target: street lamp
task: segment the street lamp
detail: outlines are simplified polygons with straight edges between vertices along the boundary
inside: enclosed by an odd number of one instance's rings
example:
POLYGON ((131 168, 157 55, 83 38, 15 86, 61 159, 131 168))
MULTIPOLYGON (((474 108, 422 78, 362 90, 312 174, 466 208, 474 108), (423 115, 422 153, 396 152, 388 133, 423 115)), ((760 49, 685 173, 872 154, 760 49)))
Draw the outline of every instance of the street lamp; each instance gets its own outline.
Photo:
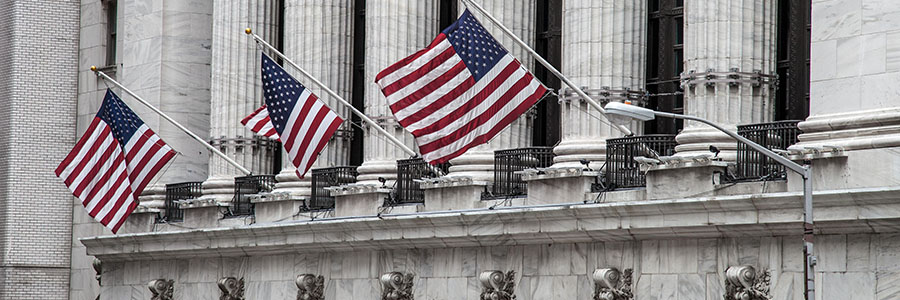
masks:
POLYGON ((803 235, 805 255, 806 293, 806 299, 811 300, 815 299, 814 294, 814 280, 815 276, 814 269, 817 260, 813 254, 813 211, 811 171, 809 166, 800 165, 750 140, 707 120, 693 116, 661 112, 633 105, 616 102, 610 102, 604 107, 611 121, 623 121, 629 118, 644 121, 654 120, 655 116, 697 121, 709 125, 770 158, 794 172, 798 173, 803 178, 804 220, 804 226, 803 235))

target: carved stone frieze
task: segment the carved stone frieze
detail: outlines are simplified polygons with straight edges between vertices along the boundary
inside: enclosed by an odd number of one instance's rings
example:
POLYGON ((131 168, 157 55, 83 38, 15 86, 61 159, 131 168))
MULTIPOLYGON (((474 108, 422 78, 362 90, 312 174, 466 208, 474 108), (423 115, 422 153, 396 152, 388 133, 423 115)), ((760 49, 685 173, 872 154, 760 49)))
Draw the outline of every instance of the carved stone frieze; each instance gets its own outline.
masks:
POLYGON ((622 272, 615 268, 606 268, 602 269, 596 269, 591 276, 594 282, 595 289, 593 297, 594 300, 630 300, 634 298, 632 291, 632 269, 626 269, 622 272))
POLYGON ((725 272, 725 289, 724 300, 767 300, 771 298, 769 293, 770 281, 770 274, 768 270, 758 271, 752 266, 745 265, 743 266, 732 266, 727 268, 725 272))
POLYGON ((414 298, 412 290, 413 282, 415 275, 411 273, 390 272, 382 274, 380 279, 382 286, 382 300, 413 300, 414 298))
POLYGON ((151 300, 172 300, 174 291, 174 280, 157 279, 149 282, 148 287, 151 292, 151 300))
POLYGON ((516 299, 515 292, 515 271, 511 270, 504 274, 503 272, 494 270, 495 271, 485 271, 480 274, 479 279, 482 283, 483 287, 480 299, 485 300, 509 300, 516 299))
POLYGON ((318 276, 311 274, 302 274, 297 277, 295 282, 298 288, 297 300, 324 300, 324 277, 320 275, 318 276))
POLYGON ((242 278, 238 279, 233 277, 223 277, 218 280, 217 283, 222 293, 219 299, 222 300, 244 300, 244 279, 242 278))

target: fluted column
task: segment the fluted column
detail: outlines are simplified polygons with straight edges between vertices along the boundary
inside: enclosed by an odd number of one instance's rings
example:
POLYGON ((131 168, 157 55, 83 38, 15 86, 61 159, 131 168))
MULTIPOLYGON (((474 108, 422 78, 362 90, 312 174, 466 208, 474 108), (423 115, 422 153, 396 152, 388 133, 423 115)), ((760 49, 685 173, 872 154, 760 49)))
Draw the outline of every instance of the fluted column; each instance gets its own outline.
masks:
MULTIPOLYGON (((279 0, 215 0, 213 5, 213 23, 211 99, 210 128, 211 142, 226 154, 256 174, 264 174, 271 173, 273 149, 264 139, 254 138, 254 134, 240 124, 240 120, 262 105, 262 94, 260 74, 260 52, 252 39, 244 33, 244 28, 249 27, 272 44, 277 44, 279 0)), ((230 203, 232 198, 234 177, 243 175, 238 170, 219 157, 212 154, 209 165, 209 177, 203 184, 204 199, 214 198, 218 203, 230 203)))
MULTIPOLYGON (((437 0, 368 0, 366 4, 366 18, 365 101, 365 113, 410 147, 415 149, 413 137, 398 126, 388 107, 387 101, 374 80, 377 73, 392 64, 426 46, 435 38, 438 32, 439 8, 437 0)), ((378 178, 383 177, 388 180, 396 179, 396 161, 410 156, 372 128, 366 128, 365 133, 365 145, 364 162, 358 169, 358 182, 364 184, 378 184, 378 178)))
MULTIPOLYGON (((622 101, 629 97, 620 94, 636 95, 643 91, 645 83, 647 6, 646 0, 620 1, 568 0, 564 2, 563 35, 563 61, 562 72, 599 101, 622 101)), ((608 120, 586 102, 572 92, 561 94, 561 123, 562 135, 561 142, 553 149, 556 155, 554 167, 578 166, 581 159, 587 159, 598 168, 605 159, 606 139, 623 136, 621 132, 611 126, 608 120)), ((635 122, 629 127, 637 134, 642 133, 642 123, 635 122)))
MULTIPOLYGON (((731 81, 723 72, 754 73, 764 75, 775 75, 776 51, 776 34, 777 4, 775 0, 761 0, 752 2, 725 0, 696 0, 685 2, 685 66, 683 78, 685 114, 701 117, 734 130, 737 125, 772 121, 773 116, 774 86, 768 83, 758 84, 731 81), (713 77, 691 74, 708 72, 719 73, 713 77), (704 80, 714 78, 721 81, 713 83, 704 80)), ((733 139, 710 127, 694 122, 685 122, 685 128, 677 137, 678 145, 675 150, 681 155, 711 154, 708 146, 713 145, 723 151, 719 156, 727 160, 735 160, 737 143, 733 139)), ((737 80, 752 79, 754 75, 739 75, 737 80)))
MULTIPOLYGON (((529 110, 487 143, 473 148, 457 158, 451 160, 450 176, 467 176, 477 181, 493 181, 494 150, 506 149, 530 146, 532 142, 533 111, 529 110)), ((517 1, 497 0, 484 0, 479 3, 490 13, 497 18, 508 28, 529 45, 534 46, 535 28, 536 0, 521 0, 517 1)), ((476 16, 492 36, 530 71, 533 70, 533 58, 520 46, 488 19, 473 9, 472 13, 476 16)), ((465 10, 465 2, 459 1, 460 14, 465 10)))
MULTIPOLYGON (((347 101, 351 101, 353 50, 353 1, 339 0, 285 0, 285 54, 312 75, 327 85, 347 101)), ((348 164, 350 140, 347 133, 352 131, 349 122, 345 122, 340 129, 319 155, 312 168, 340 166, 348 164)), ((287 157, 286 152, 282 159, 282 169, 276 177, 277 182, 274 193, 288 193, 292 199, 311 195, 311 173, 301 180, 296 174, 296 169, 287 157)), ((295 75, 299 81, 309 88, 342 117, 349 119, 352 115, 349 109, 325 93, 321 87, 315 85, 307 78, 302 77, 299 72, 288 67, 288 71, 295 75)))

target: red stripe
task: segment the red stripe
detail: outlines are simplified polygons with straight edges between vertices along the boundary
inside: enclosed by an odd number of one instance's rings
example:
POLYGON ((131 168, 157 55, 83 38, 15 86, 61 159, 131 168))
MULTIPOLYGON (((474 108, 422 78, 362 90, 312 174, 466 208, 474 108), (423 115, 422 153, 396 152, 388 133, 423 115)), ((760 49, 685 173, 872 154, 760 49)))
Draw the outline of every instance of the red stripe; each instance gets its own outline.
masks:
MULTIPOLYGON (((128 188, 127 183, 127 174, 128 176, 127 167, 121 164, 121 159, 117 159, 116 166, 121 165, 126 168, 126 171, 121 173, 114 182, 107 179, 103 180, 108 183, 112 183, 110 188, 100 197, 95 198, 91 197, 92 201, 84 202, 86 208, 89 202, 97 201, 97 203, 94 207, 89 214, 95 217, 109 201, 115 193, 116 190, 124 185, 125 190, 120 197, 125 196, 128 188)), ((107 223, 102 223, 105 225, 107 223)), ((110 210, 111 213, 113 210, 110 210)))
MULTIPOLYGON (((98 152, 105 141, 110 138, 109 136, 111 132, 109 126, 105 126, 98 135, 97 139, 93 143, 88 151, 82 159, 78 163, 75 168, 63 182, 69 187, 73 182, 83 171, 87 164, 92 161, 92 157, 98 152)), ((112 138, 113 142, 116 142, 114 138, 112 138)))
MULTIPOLYGON (((268 137, 274 137, 277 133, 277 132, 274 128, 270 128, 264 135, 268 137)), ((279 139, 280 141, 280 136, 279 139)))
POLYGON ((123 216, 116 225, 112 228, 111 227, 111 231, 115 234, 124 223, 125 221, 132 213, 137 206, 138 205, 137 201, 133 201, 129 206, 123 215, 123 216))
POLYGON ((82 182, 78 186, 75 191, 75 195, 80 197, 80 196, 89 183, 96 183, 95 179, 104 163, 108 161, 116 148, 118 148, 118 142, 113 138, 110 146, 106 148, 105 152, 101 156, 97 161, 97 163, 90 169, 82 182))
MULTIPOLYGON (((134 144, 130 149, 130 150, 125 153, 126 158, 126 162, 130 164, 133 162, 135 155, 137 155, 139 151, 150 138, 154 133, 148 128, 143 134, 138 137, 134 144)), ((135 138, 134 136, 131 138, 135 138)))
MULTIPOLYGON (((121 155, 120 155, 112 159, 112 165, 101 175, 100 179, 84 197, 79 197, 83 200, 83 204, 87 207, 87 204, 97 199, 96 194, 102 190, 102 188, 108 186, 111 182, 109 181, 111 177, 116 171, 119 166, 125 167, 125 170, 118 177, 126 176, 127 180, 127 165, 123 161, 121 155)), ((102 197, 98 199, 103 203, 107 202, 108 197, 102 197)), ((113 188, 118 187, 118 182, 112 184, 113 188)), ((118 179, 118 181, 122 181, 122 179, 118 179)), ((109 190, 104 193, 109 193, 109 190)))
POLYGON ((303 174, 299 173, 300 168, 297 168, 297 173, 299 178, 303 179, 305 175, 308 171, 316 159, 318 155, 327 144, 330 139, 343 121, 341 118, 335 118, 328 128, 316 147, 315 150, 307 164, 304 168, 303 174))
POLYGON ((58 177, 64 171, 81 150, 84 145, 90 138, 93 134, 101 120, 99 117, 95 117, 90 124, 88 128, 79 140, 71 151, 55 170, 55 173, 58 177))
POLYGON ((267 124, 271 122, 271 120, 269 116, 266 116, 266 117, 259 121, 253 126, 252 131, 259 133, 267 124))
POLYGON ((170 150, 158 161, 156 165, 154 165, 143 181, 138 185, 137 189, 133 190, 135 197, 139 196, 140 194, 145 188, 149 183, 151 179, 155 177, 155 176, 163 166, 167 164, 169 160, 170 160, 175 156, 176 152, 170 150))
POLYGON ((508 65, 486 86, 471 99, 469 101, 441 119, 419 130, 415 130, 412 134, 417 137, 425 135, 439 130, 454 122, 458 122, 459 119, 467 113, 476 107, 487 98, 518 69, 519 65, 516 61, 508 65))
MULTIPOLYGON (((126 190, 121 194, 119 198, 115 200, 112 204, 113 205, 109 211, 106 214, 99 222, 104 225, 108 225, 112 219, 119 210, 129 196, 134 195, 127 186, 126 190)), ((110 199, 114 195, 109 195, 103 198, 110 199)), ((94 208, 96 210, 99 206, 94 208)), ((134 196, 131 197, 134 199, 134 196)))
MULTIPOLYGON (((420 146, 420 152, 423 154, 434 151, 463 137, 491 119, 495 118, 502 108, 508 103, 512 101, 515 97, 519 93, 530 84, 533 80, 529 72, 521 78, 495 102, 485 111, 453 132, 438 139, 420 146)), ((503 117, 505 118, 509 116, 509 115, 503 117)), ((530 100, 526 98, 525 100, 530 100)))
MULTIPOLYGON (((148 151, 139 159, 136 165, 133 160, 128 162, 131 167, 131 173, 128 178, 133 182, 145 167, 150 161, 154 155, 160 152, 165 143, 158 139, 156 142, 149 146, 148 151)), ((128 156, 134 156, 140 150, 136 148, 132 148, 128 156)))
POLYGON ((291 132, 291 136, 282 139, 283 145, 288 150, 292 149, 294 145, 294 140, 302 133, 298 132, 303 122, 307 117, 312 106, 316 101, 316 97, 311 92, 310 95, 305 101, 297 118, 294 122, 291 132))
MULTIPOLYGON (((398 80, 382 88, 383 94, 387 97, 401 89, 418 80, 437 68, 455 55, 455 52, 452 46, 451 46, 436 56, 419 68, 414 71, 407 74, 398 80)), ((461 61, 458 63, 465 65, 461 61)))
POLYGON ((245 125, 258 114, 262 111, 262 110, 267 108, 266 105, 263 105, 252 113, 241 120, 241 124, 245 125))
POLYGON ((446 39, 446 34, 440 33, 432 42, 429 46, 397 62, 386 68, 380 72, 376 75, 375 82, 380 81, 384 77, 396 71, 414 61, 418 58, 423 55, 446 39))
POLYGON ((415 113, 397 122, 402 126, 406 127, 419 121, 429 116, 443 107, 455 100, 475 85, 475 81, 473 77, 470 76, 462 83, 447 94, 415 113))
POLYGON ((291 159, 296 167, 302 162, 303 155, 307 149, 312 139, 316 136, 316 132, 322 124, 325 117, 331 111, 323 105, 314 117, 309 130, 306 132, 295 157, 291 157, 291 159))
POLYGON ((454 152, 445 156, 430 162, 432 164, 439 164, 447 162, 452 159, 461 155, 471 148, 486 142, 493 138, 497 134, 534 105, 547 91, 542 84, 537 90, 515 109, 511 113, 507 115, 495 126, 488 132, 480 136, 476 137, 473 141, 454 152))
POLYGON ((390 105, 391 110, 396 114, 398 112, 406 108, 412 104, 420 100, 446 84, 464 70, 466 69, 466 65, 461 61, 456 64, 456 65, 440 76, 423 87, 417 90, 406 97, 390 105))

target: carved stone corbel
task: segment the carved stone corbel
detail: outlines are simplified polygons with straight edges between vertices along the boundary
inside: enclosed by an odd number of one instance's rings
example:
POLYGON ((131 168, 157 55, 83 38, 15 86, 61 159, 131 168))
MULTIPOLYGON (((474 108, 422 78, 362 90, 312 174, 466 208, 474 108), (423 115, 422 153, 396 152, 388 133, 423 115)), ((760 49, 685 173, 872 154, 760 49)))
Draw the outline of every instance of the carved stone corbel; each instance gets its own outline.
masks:
POLYGON ((324 277, 320 275, 318 276, 311 274, 302 274, 297 277, 295 282, 298 288, 297 300, 324 300, 324 277))
POLYGON ((149 282, 148 287, 151 292, 151 300, 172 300, 174 291, 174 280, 157 279, 149 282))
POLYGON ((412 290, 414 277, 415 275, 411 273, 390 272, 382 274, 380 279, 383 290, 381 300, 414 300, 412 290))
POLYGON ((753 267, 748 265, 742 266, 732 266, 727 268, 725 272, 725 289, 724 300, 767 300, 771 298, 769 293, 770 283, 770 274, 768 270, 758 271, 753 267))
POLYGON ((594 282, 595 289, 593 297, 594 300, 630 300, 634 298, 632 291, 632 269, 626 269, 622 272, 615 268, 606 268, 602 269, 596 269, 591 276, 594 282))
POLYGON ((223 277, 218 280, 217 283, 222 293, 219 299, 222 300, 244 300, 244 279, 242 278, 238 279, 233 277, 223 277))
POLYGON ((492 270, 494 271, 485 271, 480 274, 479 279, 482 283, 483 287, 480 299, 485 300, 509 300, 516 299, 515 292, 515 271, 511 270, 505 274, 500 271, 492 270))
POLYGON ((102 286, 101 278, 102 276, 102 261, 95 257, 92 262, 92 266, 95 271, 96 274, 95 279, 97 280, 98 284, 102 286))

